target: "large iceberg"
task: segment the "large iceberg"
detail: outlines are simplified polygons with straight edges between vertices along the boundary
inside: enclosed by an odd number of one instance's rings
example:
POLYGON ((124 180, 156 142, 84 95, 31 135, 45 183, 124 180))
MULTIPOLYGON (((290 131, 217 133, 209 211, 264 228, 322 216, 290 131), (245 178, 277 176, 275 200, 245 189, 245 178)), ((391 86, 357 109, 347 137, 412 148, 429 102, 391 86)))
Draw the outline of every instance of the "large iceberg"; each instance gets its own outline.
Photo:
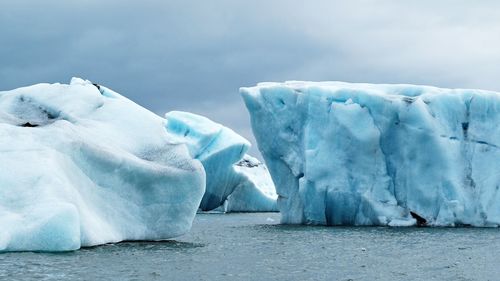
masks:
POLYGON ((240 90, 251 116, 253 131, 277 189, 279 209, 282 213, 282 222, 287 223, 338 225, 406 225, 423 224, 441 226, 469 225, 476 226, 499 226, 500 220, 500 94, 492 91, 456 89, 444 89, 425 86, 356 84, 337 82, 303 82, 293 81, 284 83, 262 83, 257 86, 240 90))
POLYGON ((245 154, 251 144, 247 140, 230 129, 205 117, 188 112, 176 111, 166 113, 166 129, 174 137, 174 141, 180 144, 185 144, 190 152, 192 157, 201 161, 206 171, 206 190, 200 205, 202 211, 220 210, 226 212, 236 212, 277 211, 276 200, 277 196, 268 172, 264 165, 254 158, 245 154))
POLYGON ((165 129, 165 120, 107 88, 74 77, 70 85, 52 84, 41 84, 0 93, 0 251, 31 250, 60 251, 77 249, 81 247, 125 240, 151 240, 171 238, 186 233, 190 228, 205 189, 205 172, 200 162, 192 158, 186 146, 172 143, 172 138, 165 129))

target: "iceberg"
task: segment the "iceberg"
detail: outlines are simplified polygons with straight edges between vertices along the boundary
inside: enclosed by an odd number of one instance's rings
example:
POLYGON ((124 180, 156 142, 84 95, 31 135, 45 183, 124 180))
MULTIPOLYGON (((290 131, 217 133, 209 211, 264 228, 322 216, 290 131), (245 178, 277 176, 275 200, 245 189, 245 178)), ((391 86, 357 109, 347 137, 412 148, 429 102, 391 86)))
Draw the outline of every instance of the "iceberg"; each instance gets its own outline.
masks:
POLYGON ((277 211, 276 198, 274 188, 268 172, 264 165, 254 158, 245 154, 250 147, 250 143, 244 138, 230 129, 205 117, 188 112, 172 111, 165 114, 167 131, 172 135, 175 143, 186 145, 192 157, 201 161, 206 173, 206 190, 200 205, 201 211, 210 211, 215 210, 227 212, 237 212, 277 211))
POLYGON ((173 143, 165 127, 165 120, 106 87, 96 85, 78 78, 73 78, 70 84, 39 84, 0 93, 0 251, 68 251, 82 247, 126 240, 154 240, 172 238, 186 233, 190 228, 205 190, 205 174, 202 164, 191 156, 186 146, 173 143))
POLYGON ((277 194, 269 172, 266 166, 257 159, 247 154, 244 158, 234 165, 234 169, 241 175, 239 182, 221 207, 223 212, 278 212, 277 203, 277 194))
POLYGON ((500 220, 500 93, 482 90, 446 89, 427 86, 358 84, 338 82, 311 82, 291 81, 283 83, 261 83, 254 87, 241 88, 240 92, 250 113, 253 132, 275 184, 283 223, 333 225, 381 225, 398 226, 419 225, 442 226, 499 226, 500 220))

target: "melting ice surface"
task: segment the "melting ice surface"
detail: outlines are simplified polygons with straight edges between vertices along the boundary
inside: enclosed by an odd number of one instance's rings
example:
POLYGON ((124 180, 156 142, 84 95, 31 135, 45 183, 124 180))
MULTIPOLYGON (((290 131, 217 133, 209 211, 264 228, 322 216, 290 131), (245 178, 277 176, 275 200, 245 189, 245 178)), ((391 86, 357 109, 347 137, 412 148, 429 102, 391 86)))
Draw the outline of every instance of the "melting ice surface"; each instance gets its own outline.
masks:
POLYGON ((170 238, 186 233, 190 228, 205 189, 205 172, 200 162, 192 158, 184 145, 173 144, 165 128, 165 120, 105 87, 98 88, 89 82, 74 77, 70 85, 52 84, 41 84, 0 93, 0 251, 31 250, 45 250, 52 251, 73 250, 81 247, 125 240, 150 240, 170 238))
POLYGON ((192 156, 202 162, 206 172, 206 190, 200 205, 200 210, 207 211, 216 209, 227 212, 277 211, 277 196, 267 168, 255 158, 244 154, 251 145, 247 140, 230 129, 205 117, 187 112, 173 111, 166 114, 166 125, 168 132, 175 136, 178 143, 186 144, 192 156))
POLYGON ((496 226, 500 224, 500 93, 479 90, 445 89, 423 86, 354 84, 338 82, 287 82, 283 83, 263 83, 251 88, 242 88, 241 92, 251 116, 253 130, 278 192, 278 204, 284 223, 297 223, 337 225, 414 225, 416 216, 430 225, 449 226, 459 225, 496 226))

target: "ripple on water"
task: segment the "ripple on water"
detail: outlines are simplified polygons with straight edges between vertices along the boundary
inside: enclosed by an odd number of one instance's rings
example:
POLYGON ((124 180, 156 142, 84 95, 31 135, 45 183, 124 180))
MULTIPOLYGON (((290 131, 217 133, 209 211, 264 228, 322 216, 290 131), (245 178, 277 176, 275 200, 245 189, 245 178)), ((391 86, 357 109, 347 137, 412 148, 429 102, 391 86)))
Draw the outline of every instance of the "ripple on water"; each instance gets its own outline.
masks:
POLYGON ((85 248, 78 251, 61 253, 5 253, 0 255, 0 280, 215 280, 402 280, 496 280, 500 271, 497 265, 497 254, 500 250, 500 233, 498 229, 456 228, 398 228, 376 227, 335 227, 279 225, 279 214, 198 214, 190 233, 174 240, 158 241, 130 241, 85 248))

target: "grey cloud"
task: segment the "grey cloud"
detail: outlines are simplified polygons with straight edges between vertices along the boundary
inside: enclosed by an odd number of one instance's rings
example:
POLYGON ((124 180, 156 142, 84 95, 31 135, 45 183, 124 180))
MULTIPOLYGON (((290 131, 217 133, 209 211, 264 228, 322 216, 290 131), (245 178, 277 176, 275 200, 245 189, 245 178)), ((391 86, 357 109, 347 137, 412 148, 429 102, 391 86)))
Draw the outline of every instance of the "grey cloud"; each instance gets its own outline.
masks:
POLYGON ((184 110, 202 114, 227 125, 252 140, 248 115, 238 94, 239 86, 250 86, 260 81, 305 80, 340 80, 356 82, 429 84, 446 87, 467 87, 500 90, 500 53, 498 49, 500 42, 500 4, 495 1, 366 1, 234 1, 226 0, 204 1, 96 1, 34 1, 0 1, 0 89, 8 89, 40 82, 66 82, 73 76, 80 76, 109 86, 159 114, 172 110, 184 110))

